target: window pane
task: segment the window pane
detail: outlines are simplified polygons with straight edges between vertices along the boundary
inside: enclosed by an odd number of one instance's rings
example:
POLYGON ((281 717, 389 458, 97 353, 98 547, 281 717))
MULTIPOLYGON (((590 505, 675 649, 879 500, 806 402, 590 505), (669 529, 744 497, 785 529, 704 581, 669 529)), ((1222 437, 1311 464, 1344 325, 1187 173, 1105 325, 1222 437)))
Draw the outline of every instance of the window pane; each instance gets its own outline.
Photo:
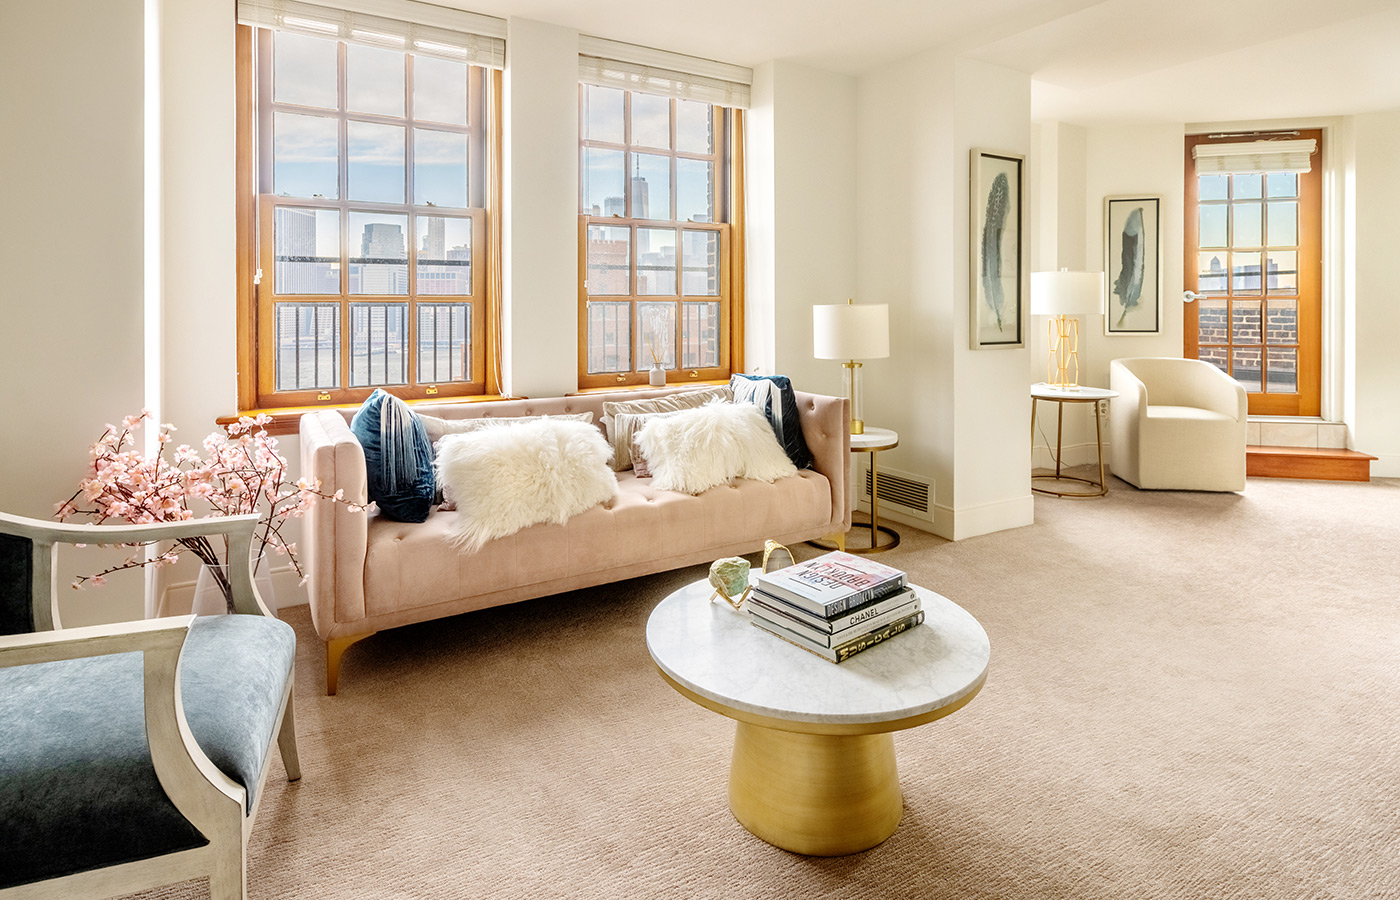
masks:
POLYGON ((677 151, 706 154, 713 154, 713 125, 712 108, 710 104, 699 101, 681 99, 677 101, 676 118, 676 133, 677 151))
POLYGON ((1297 300, 1269 299, 1267 303, 1267 313, 1268 319, 1266 341, 1270 344, 1298 344, 1297 311, 1297 300))
POLYGON ((1267 189, 1269 198, 1289 198, 1297 196, 1297 174, 1289 172, 1273 172, 1267 174, 1267 189))
POLYGON ((472 291, 472 219, 418 216, 416 223, 419 246, 416 265, 417 291, 418 295, 470 295, 472 291))
POLYGON ((1256 251, 1243 253, 1237 252, 1231 254, 1232 260, 1232 294, 1251 294, 1256 295, 1261 292, 1261 264, 1262 254, 1256 251))
POLYGON ((632 127, 631 144, 641 146, 666 149, 671 149, 670 112, 671 102, 669 98, 635 92, 631 93, 631 123, 632 127))
POLYGON ((1202 293, 1225 293, 1227 289, 1227 281, 1225 257, 1225 252, 1201 252, 1199 256, 1198 271, 1198 285, 1197 290, 1202 293))
POLYGON ((274 192, 281 196, 339 199, 338 182, 338 128, 336 119, 279 112, 274 114, 273 130, 274 192))
POLYGON ((1267 359, 1268 366, 1265 391, 1271 393, 1297 393, 1297 350, 1293 348, 1269 348, 1267 359))
POLYGON ((419 56, 414 58, 414 118, 458 125, 467 125, 467 98, 468 68, 466 64, 431 57, 419 56))
POLYGON ((1233 221, 1232 246, 1237 247, 1262 247, 1261 203, 1236 203, 1232 205, 1233 221))
POLYGON ((1198 342, 1203 345, 1210 343, 1229 343, 1228 306, 1226 299, 1202 299, 1197 301, 1198 309, 1198 342))
POLYGON ((348 122, 348 199, 403 204, 405 195, 405 128, 398 126, 352 121, 348 122))
POLYGON ((406 245, 407 216, 364 212, 350 212, 348 238, 351 255, 349 259, 349 294, 361 294, 407 295, 408 291, 408 273, 406 245))
POLYGON ((340 309, 338 304, 277 303, 274 314, 276 351, 275 381, 277 390, 301 390, 338 388, 340 383, 339 347, 340 333, 340 309))
POLYGON ((338 107, 337 85, 338 79, 337 41, 289 32, 274 32, 273 57, 273 101, 334 109, 338 107))
POLYGON ((585 84, 582 94, 582 108, 580 117, 583 140, 602 141, 620 144, 624 142, 624 94, 622 90, 585 84))
POLYGON ((417 344, 417 382, 425 384, 471 380, 471 306, 465 303, 432 303, 418 305, 417 344))
POLYGON ((1268 291, 1284 294, 1296 294, 1298 289, 1297 251, 1287 251, 1269 250, 1268 255, 1268 291))
POLYGON ((590 301, 587 308, 588 332, 588 373, 593 374, 631 371, 630 353, 631 303, 627 301, 590 301))
POLYGON ((631 183, 632 195, 632 217, 646 219, 671 219, 670 165, 671 157, 637 153, 633 157, 633 171, 631 183))
POLYGON ((1262 300, 1235 300, 1232 305, 1232 338, 1234 344, 1257 344, 1261 342, 1261 322, 1262 300))
POLYGON ((719 296, 719 238, 717 233, 709 231, 683 230, 683 252, 682 293, 689 296, 719 296))
POLYGON ((637 295, 676 295, 676 234, 674 229, 637 228, 637 295))
POLYGON ((691 160, 677 158, 677 219, 681 221, 702 222, 714 222, 714 163, 707 161, 691 160))
POLYGON ((334 210, 316 210, 292 207, 277 207, 274 212, 274 289, 277 294, 340 294, 340 253, 339 212, 334 210))
POLYGON ((1228 375, 1229 371, 1228 357, 1230 352, 1227 347, 1203 347, 1199 349, 1198 358, 1215 366, 1228 375))
POLYGON ((650 368, 658 361, 666 370, 675 368, 676 303, 672 302, 641 302, 636 305, 638 316, 638 345, 634 355, 637 371, 643 371, 650 368))
POLYGON ((585 215, 606 216, 626 216, 624 192, 625 168, 623 151, 585 148, 581 150, 580 178, 582 199, 582 211, 585 215))
POLYGON ((588 229, 587 261, 588 271, 586 285, 589 296, 608 295, 630 295, 630 228, 592 225, 588 229))
POLYGON ((1223 200, 1228 199, 1229 176, 1220 174, 1198 176, 1198 200, 1202 201, 1213 200, 1223 200))
POLYGON ((351 387, 359 387, 401 384, 406 382, 408 347, 407 304, 367 303, 352 303, 351 308, 351 387))
POLYGON ((1233 176, 1234 199, 1261 199, 1263 178, 1262 174, 1237 174, 1233 176))
POLYGON ((347 43, 347 106, 349 111, 401 117, 405 114, 405 53, 353 43, 347 43))
POLYGON ((468 138, 467 134, 420 129, 414 129, 414 204, 464 208, 468 206, 468 138))
POLYGON ((1227 247, 1227 219, 1228 207, 1223 204, 1203 205, 1199 206, 1199 228, 1198 247, 1227 247))
POLYGON ((1261 391, 1261 365, 1262 353, 1260 349, 1256 348, 1241 349, 1237 348, 1232 351, 1232 376, 1249 392, 1257 393, 1261 391))
POLYGON ((682 322, 682 367, 690 369, 706 367, 716 367, 720 365, 719 343, 720 335, 719 321, 720 305, 718 301, 682 302, 683 317, 682 322))
POLYGON ((1268 205, 1267 215, 1268 237, 1268 246, 1281 247, 1297 246, 1298 241, 1298 205, 1296 201, 1271 201, 1268 205))

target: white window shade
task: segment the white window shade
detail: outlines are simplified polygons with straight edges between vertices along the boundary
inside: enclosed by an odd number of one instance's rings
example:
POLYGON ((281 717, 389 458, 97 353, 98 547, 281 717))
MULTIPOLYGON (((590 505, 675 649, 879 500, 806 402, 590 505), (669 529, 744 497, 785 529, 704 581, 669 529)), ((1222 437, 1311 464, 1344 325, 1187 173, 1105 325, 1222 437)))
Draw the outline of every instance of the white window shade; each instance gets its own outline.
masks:
POLYGON ((1222 173, 1238 174, 1283 171, 1305 173, 1311 170, 1311 157, 1316 151, 1316 141, 1312 139, 1299 140, 1261 141, 1215 144, 1199 144, 1192 148, 1198 174, 1222 173))
POLYGON ((332 6, 298 0, 237 0, 238 23, 282 31, 289 31, 409 52, 419 56, 430 56, 494 68, 504 68, 506 23, 501 19, 409 0, 339 0, 332 6))
POLYGON ((749 107, 752 69, 599 38, 579 36, 579 81, 586 84, 707 102, 720 106, 744 109, 749 107))

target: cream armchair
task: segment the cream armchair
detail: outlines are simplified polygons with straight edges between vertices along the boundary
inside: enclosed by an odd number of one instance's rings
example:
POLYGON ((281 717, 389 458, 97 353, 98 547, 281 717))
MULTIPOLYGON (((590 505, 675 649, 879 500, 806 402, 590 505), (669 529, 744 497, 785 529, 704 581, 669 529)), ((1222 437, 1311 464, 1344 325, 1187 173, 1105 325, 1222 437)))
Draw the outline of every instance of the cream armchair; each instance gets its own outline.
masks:
POLYGON ((1126 358, 1110 362, 1110 388, 1118 393, 1110 415, 1112 474, 1142 489, 1242 491, 1246 482, 1247 399, 1241 384, 1205 361, 1176 358, 1126 358))

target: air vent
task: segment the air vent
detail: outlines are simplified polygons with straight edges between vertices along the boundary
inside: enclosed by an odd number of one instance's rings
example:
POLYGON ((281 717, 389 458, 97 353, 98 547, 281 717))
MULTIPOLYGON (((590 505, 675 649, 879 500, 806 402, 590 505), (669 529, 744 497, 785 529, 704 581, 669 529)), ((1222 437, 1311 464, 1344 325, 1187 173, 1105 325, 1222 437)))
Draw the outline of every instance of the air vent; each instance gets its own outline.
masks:
MULTIPOLYGON (((878 496, 882 511, 887 509, 932 522, 932 483, 921 476, 889 469, 881 465, 878 469, 878 496)), ((863 469, 862 501, 868 504, 871 492, 871 474, 868 466, 863 469)))

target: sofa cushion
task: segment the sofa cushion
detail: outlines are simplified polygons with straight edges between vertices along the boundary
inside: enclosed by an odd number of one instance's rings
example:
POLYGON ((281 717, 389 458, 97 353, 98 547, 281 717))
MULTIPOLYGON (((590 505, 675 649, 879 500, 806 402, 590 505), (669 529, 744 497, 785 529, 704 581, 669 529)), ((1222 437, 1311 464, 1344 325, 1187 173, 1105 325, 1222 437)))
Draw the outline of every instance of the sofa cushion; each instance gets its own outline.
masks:
POLYGON ((714 402, 726 402, 733 399, 733 392, 727 385, 674 393, 662 397, 625 401, 604 401, 603 406, 604 414, 602 422, 613 449, 612 465, 615 471, 623 471, 631 467, 630 450, 631 433, 624 434, 616 427, 615 418, 618 414, 640 414, 670 412, 698 407, 714 402))
POLYGON ((766 419, 757 407, 747 404, 725 404, 721 403, 684 411, 651 420, 637 433, 637 442, 643 453, 657 489, 699 494, 735 478, 746 478, 769 482, 796 474, 796 469, 776 441, 766 419))
MULTIPOLYGON (((144 717, 143 660, 137 652, 0 669, 0 807, 0 888, 205 845, 207 841, 176 809, 159 784, 146 741, 144 717)), ((286 623, 259 615, 232 615, 195 618, 181 653, 181 698, 190 730, 202 750, 223 773, 245 787, 249 810, 262 773, 295 653, 295 636, 286 623)))
POLYGON ((552 416, 531 416, 513 417, 485 416, 473 418, 451 419, 427 415, 419 415, 431 445, 435 445, 447 434, 465 433, 485 428, 533 421, 540 418, 551 418, 589 423, 593 422, 593 412, 587 411, 580 413, 560 414, 552 416))
POLYGON ((731 377, 730 384, 736 403, 749 403, 757 406, 767 418, 780 444, 791 461, 799 469, 811 467, 812 457, 803 436, 794 392, 789 378, 783 375, 763 376, 751 376, 736 372, 731 377))
POLYGON ((404 402, 377 388, 364 402, 351 420, 350 429, 362 446, 365 455, 368 499, 376 503, 381 514, 398 521, 420 523, 426 520, 436 495, 432 447, 421 420, 404 402))
POLYGON ((473 552, 492 539, 502 537, 535 523, 550 522, 561 524, 578 513, 612 498, 617 489, 616 477, 608 466, 611 450, 599 430, 588 423, 544 418, 529 422, 445 436, 439 445, 438 466, 444 482, 450 489, 457 506, 457 525, 453 544, 473 552))

